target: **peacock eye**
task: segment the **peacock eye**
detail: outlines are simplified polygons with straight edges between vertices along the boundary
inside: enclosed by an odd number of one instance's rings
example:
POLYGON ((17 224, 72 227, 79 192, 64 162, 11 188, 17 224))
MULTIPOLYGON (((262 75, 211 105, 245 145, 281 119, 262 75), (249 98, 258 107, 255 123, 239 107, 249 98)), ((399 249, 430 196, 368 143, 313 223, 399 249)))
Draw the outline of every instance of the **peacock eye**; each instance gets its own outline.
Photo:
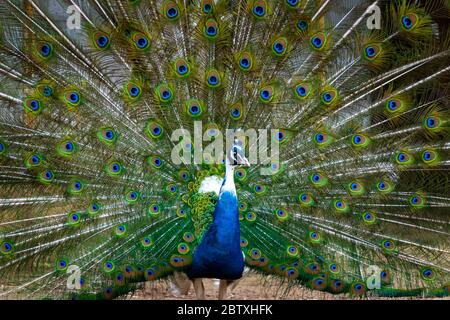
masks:
POLYGON ((205 30, 207 30, 207 34, 210 35, 215 35, 217 32, 216 28, 212 26, 209 27, 205 30))
POLYGON ((262 6, 258 6, 260 5, 256 6, 253 9, 254 14, 259 17, 263 17, 265 14, 265 8, 262 6))
POLYGON ((48 56, 50 52, 50 50, 51 50, 49 45, 47 44, 43 44, 45 45, 42 45, 41 49, 40 53, 41 51, 42 56, 48 56))
POLYGON ((397 102, 394 100, 392 100, 388 102, 388 106, 390 110, 394 110, 393 111, 397 109, 397 102))
POLYGON ((287 39, 283 37, 280 37, 273 42, 272 49, 275 55, 280 57, 285 55, 287 53, 287 49, 288 43, 287 39))
POLYGON ((308 23, 304 20, 298 20, 298 21, 296 25, 298 30, 303 32, 307 30, 308 28, 308 23))
POLYGON ((323 41, 320 37, 316 36, 311 39, 311 42, 314 48, 319 49, 323 47, 323 41))
POLYGON ((208 79, 208 81, 209 83, 215 85, 213 84, 217 84, 218 80, 216 76, 210 76, 208 79))
POLYGON ((414 29, 417 25, 419 20, 419 17, 415 14, 407 14, 401 18, 401 24, 402 28, 406 31, 410 31, 414 29))
POLYGON ((307 91, 305 87, 303 86, 298 86, 297 89, 297 93, 300 94, 298 95, 302 97, 306 96, 307 91))
POLYGON ((100 36, 97 40, 97 44, 101 47, 105 47, 109 40, 106 36, 100 36))
POLYGON ((70 97, 70 102, 74 103, 78 102, 79 98, 78 94, 74 92, 72 93, 71 93, 69 97, 70 97))
POLYGON ((240 60, 240 64, 243 68, 247 69, 249 67, 250 63, 250 62, 247 58, 243 58, 240 60))
POLYGON ((294 8, 298 6, 300 4, 300 0, 286 0, 286 4, 290 7, 294 8))

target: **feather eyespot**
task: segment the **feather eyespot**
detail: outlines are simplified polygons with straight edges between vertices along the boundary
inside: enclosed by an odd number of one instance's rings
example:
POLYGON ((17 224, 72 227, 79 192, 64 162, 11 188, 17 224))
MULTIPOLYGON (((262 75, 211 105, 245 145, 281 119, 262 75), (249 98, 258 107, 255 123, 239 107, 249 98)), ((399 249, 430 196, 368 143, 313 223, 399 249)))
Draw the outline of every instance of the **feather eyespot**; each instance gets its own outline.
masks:
POLYGON ((252 6, 252 14, 258 19, 264 18, 266 16, 268 7, 267 2, 264 0, 254 0, 252 6))
POLYGON ((268 85, 261 88, 260 87, 259 94, 259 98, 261 102, 265 103, 269 103, 273 101, 275 91, 273 86, 268 85))
POLYGON ((374 224, 377 220, 377 215, 371 212, 363 212, 362 215, 363 221, 368 224, 374 224))
POLYGON ((148 216, 153 217, 158 217, 160 215, 161 211, 161 209, 159 205, 157 204, 150 204, 147 208, 147 212, 148 216))
POLYGON ((221 84, 221 76, 218 71, 214 69, 211 69, 207 71, 205 76, 208 87, 212 88, 216 88, 220 86, 221 84))
POLYGON ((53 45, 48 42, 39 42, 36 47, 39 57, 44 60, 47 60, 51 58, 53 54, 53 45))
POLYGON ((410 31, 414 29, 417 25, 419 20, 419 17, 415 14, 407 14, 401 18, 401 24, 402 28, 406 31, 410 31))
POLYGON ((243 52, 239 55, 238 60, 239 64, 239 68, 244 71, 248 71, 252 69, 253 65, 253 56, 248 52, 243 52))
POLYGON ((259 184, 254 185, 253 190, 256 195, 261 195, 265 194, 268 190, 268 187, 262 184, 258 183, 259 184))
POLYGON ((275 55, 280 57, 286 54, 288 49, 288 42, 286 38, 282 37, 280 37, 275 40, 272 45, 272 50, 275 55))
POLYGON ((150 46, 150 40, 148 36, 141 32, 133 32, 131 38, 132 42, 136 49, 143 50, 145 50, 149 48, 150 46))
POLYGON ((343 199, 337 199, 333 201, 333 207, 335 211, 340 213, 344 213, 349 211, 349 208, 345 200, 343 199))
POLYGON ((309 26, 309 22, 307 20, 303 19, 298 19, 295 25, 296 29, 299 34, 304 34, 307 30, 308 32, 309 26))
POLYGON ((105 171, 109 176, 114 177, 120 176, 123 172, 123 167, 121 163, 117 161, 110 161, 105 167, 105 171))
POLYGON ((436 278, 436 272, 431 268, 423 268, 420 272, 422 279, 426 281, 434 281, 436 278))
POLYGON ((378 44, 369 44, 365 46, 364 51, 364 58, 369 61, 374 61, 380 54, 382 50, 380 45, 378 44))
POLYGON ((38 176, 38 179, 40 183, 47 185, 53 182, 55 177, 55 176, 52 170, 47 169, 42 171, 41 171, 38 176))
POLYGON ((332 280, 332 281, 330 286, 332 291, 336 293, 343 291, 344 287, 344 281, 337 279, 332 280))
POLYGON ((179 253, 184 255, 189 253, 190 249, 189 245, 186 243, 180 243, 177 248, 177 249, 179 253))
POLYGON ((196 99, 190 99, 192 100, 188 100, 185 104, 185 107, 186 113, 192 117, 193 118, 198 118, 202 116, 204 107, 202 102, 196 99))
POLYGON ((64 93, 63 97, 64 101, 69 108, 74 108, 78 107, 81 103, 81 95, 79 91, 77 90, 68 90, 64 93))
POLYGON ((294 245, 291 245, 287 247, 287 254, 292 257, 298 257, 299 255, 299 251, 298 247, 294 245))
POLYGON ((183 240, 189 243, 195 240, 195 239, 194 235, 190 232, 185 232, 183 235, 183 240))
POLYGON ((426 118, 425 119, 423 123, 424 123, 424 127, 427 131, 434 132, 438 132, 441 130, 443 122, 440 117, 436 116, 430 116, 426 118))
POLYGON ((315 144, 319 147, 325 147, 329 145, 333 142, 333 138, 332 136, 328 134, 323 132, 318 132, 320 133, 315 134, 314 139, 315 144))
POLYGON ((311 194, 307 193, 301 193, 298 198, 302 206, 306 206, 309 207, 314 205, 314 200, 311 194))
POLYGON ((114 230, 114 234, 116 237, 121 238, 125 237, 127 232, 127 228, 126 225, 121 224, 117 226, 116 226, 114 230))
POLYGON ((364 283, 360 282, 355 282, 357 283, 353 283, 350 288, 352 294, 356 296, 360 296, 365 294, 366 290, 364 283))
POLYGON ((256 213, 252 212, 249 212, 245 214, 245 220, 249 222, 255 222, 257 218, 257 217, 256 213))
POLYGON ((138 100, 141 96, 142 94, 142 90, 141 86, 136 83, 130 81, 130 82, 127 83, 124 88, 126 96, 130 101, 134 101, 138 100))
POLYGON ((426 204, 426 200, 424 196, 420 194, 417 193, 410 196, 409 200, 409 204, 414 208, 419 209, 424 208, 426 204))
POLYGON ((214 9, 215 5, 214 0, 202 0, 201 3, 202 12, 205 14, 209 14, 214 12, 214 9))
POLYGON ((55 263, 55 267, 56 271, 61 272, 65 272, 69 266, 69 260, 65 258, 58 258, 55 263))
POLYGON ((160 123, 155 119, 150 119, 147 123, 145 129, 147 136, 153 139, 157 139, 163 136, 164 130, 160 123))
POLYGON ((300 5, 301 4, 301 0, 285 0, 286 5, 290 8, 298 8, 300 5))
POLYGON ((300 82, 299 82, 293 87, 294 91, 295 97, 300 100, 303 100, 307 98, 311 95, 312 89, 311 85, 308 83, 302 81, 300 82))
POLYGON ((157 98, 161 103, 166 104, 170 103, 173 99, 173 90, 170 85, 164 84, 160 84, 154 89, 157 98))
POLYGON ((28 114, 37 115, 41 113, 43 109, 43 105, 42 105, 41 101, 35 98, 27 98, 23 101, 23 105, 26 113, 28 114))
POLYGON ((71 226, 75 226, 80 224, 81 220, 81 217, 79 213, 69 213, 67 217, 67 224, 71 226))
POLYGON ((4 242, 0 242, 0 254, 4 256, 6 256, 11 255, 14 251, 14 246, 11 242, 7 241, 2 241, 4 242))
POLYGON ((205 24, 203 29, 203 33, 206 38, 210 40, 214 40, 215 39, 219 36, 220 30, 219 26, 216 20, 212 19, 208 19, 205 24))
POLYGON ((335 275, 340 273, 341 268, 335 263, 332 263, 328 265, 328 268, 329 272, 330 272, 335 275))
POLYGON ((93 39, 95 47, 96 47, 103 50, 109 47, 110 43, 110 39, 108 35, 106 33, 100 32, 98 32, 94 34, 93 39))
POLYGON ((327 283, 325 279, 321 277, 319 277, 312 280, 311 285, 313 289, 321 291, 325 289, 327 285, 327 283))
POLYGON ((6 144, 2 141, 0 139, 0 156, 6 154, 7 148, 6 149, 6 144))
POLYGON ((166 18, 172 21, 174 21, 178 19, 180 14, 178 5, 177 4, 175 1, 166 1, 163 6, 163 13, 166 18))
POLYGON ((68 192, 73 195, 75 195, 79 194, 83 192, 85 188, 85 185, 83 181, 77 178, 75 178, 71 180, 68 186, 68 192))
POLYGON ((328 178, 323 174, 319 172, 315 172, 309 176, 309 179, 312 184, 317 187, 322 187, 328 184, 328 178))
POLYGON ((289 218, 289 214, 287 210, 283 209, 277 209, 276 211, 275 209, 275 214, 278 220, 282 222, 288 220, 289 218))
POLYGON ((356 134, 351 137, 351 142, 353 147, 356 148, 364 148, 368 146, 370 142, 369 138, 366 136, 362 134, 356 134))
POLYGON ((310 231, 308 235, 309 239, 313 244, 317 244, 321 242, 322 240, 321 234, 319 232, 315 231, 310 231))
POLYGON ((112 261, 108 260, 103 263, 103 271, 107 273, 111 273, 114 272, 115 268, 115 263, 112 261))
POLYGON ((168 184, 165 189, 166 189, 166 192, 170 195, 175 195, 178 191, 178 187, 176 185, 172 184, 168 184))
POLYGON ((115 130, 113 128, 109 127, 104 127, 102 128, 96 132, 96 135, 98 139, 107 145, 112 145, 116 142, 117 138, 117 134, 115 130))
POLYGON ((90 204, 87 210, 87 214, 92 217, 93 216, 97 215, 100 211, 101 209, 101 205, 99 203, 95 202, 94 202, 90 204))
POLYGON ((231 119, 235 120, 236 121, 241 119, 243 115, 243 107, 241 103, 236 103, 230 107, 230 111, 229 111, 231 119))
POLYGON ((383 240, 381 244, 381 248, 387 253, 394 253, 396 250, 396 245, 394 241, 390 240, 383 240))
POLYGON ((185 78, 189 76, 191 72, 191 67, 187 60, 183 58, 180 58, 176 60, 174 64, 174 68, 176 75, 180 78, 185 78))
POLYGON ((439 156, 437 152, 433 150, 425 150, 422 154, 422 160, 425 164, 430 165, 437 164, 435 163, 439 162, 439 156))
POLYGON ((56 150, 58 154, 59 155, 63 157, 69 158, 78 151, 78 147, 76 143, 70 139, 65 139, 58 143, 56 150))
POLYGON ((315 35, 313 35, 310 39, 310 44, 313 49, 319 51, 325 48, 325 46, 327 42, 327 36, 323 33, 319 33, 315 35))
POLYGON ((405 165, 410 165, 414 163, 414 159, 412 155, 409 152, 405 151, 397 151, 395 155, 395 160, 398 165, 407 166, 405 165))
POLYGON ((138 192, 133 190, 132 190, 125 192, 125 201, 130 204, 133 204, 137 202, 140 196, 138 192))
POLYGON ((334 89, 332 88, 328 88, 321 93, 321 102, 326 106, 333 106, 336 101, 338 96, 338 92, 334 89))

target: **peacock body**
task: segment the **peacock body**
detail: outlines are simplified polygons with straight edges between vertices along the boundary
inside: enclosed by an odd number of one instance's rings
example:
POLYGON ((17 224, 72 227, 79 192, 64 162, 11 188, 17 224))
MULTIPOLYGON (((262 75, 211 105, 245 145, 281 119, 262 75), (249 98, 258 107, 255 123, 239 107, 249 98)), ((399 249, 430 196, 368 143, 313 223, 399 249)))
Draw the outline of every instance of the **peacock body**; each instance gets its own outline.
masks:
POLYGON ((213 214, 214 220, 208 227, 206 233, 197 247, 193 257, 192 265, 187 270, 188 277, 192 279, 203 278, 213 278, 229 280, 235 280, 241 278, 244 268, 244 262, 241 251, 240 244, 240 235, 238 205, 236 190, 234 183, 234 168, 227 156, 226 163, 225 177, 220 189, 216 206, 213 214))
POLYGON ((244 264, 265 277, 273 277, 289 283, 335 294, 394 296, 447 296, 449 292, 449 223, 450 191, 449 172, 449 8, 446 1, 196 0, 88 0, 3 0, 0 4, 0 279, 0 298, 108 299, 127 295, 144 282, 162 279, 183 271, 192 279, 207 277, 231 280, 240 278, 244 264), (246 133, 230 145, 223 143, 228 131, 246 133), (366 21, 376 18, 379 13, 379 29, 370 29, 366 21), (251 167, 242 166, 246 149, 251 167))

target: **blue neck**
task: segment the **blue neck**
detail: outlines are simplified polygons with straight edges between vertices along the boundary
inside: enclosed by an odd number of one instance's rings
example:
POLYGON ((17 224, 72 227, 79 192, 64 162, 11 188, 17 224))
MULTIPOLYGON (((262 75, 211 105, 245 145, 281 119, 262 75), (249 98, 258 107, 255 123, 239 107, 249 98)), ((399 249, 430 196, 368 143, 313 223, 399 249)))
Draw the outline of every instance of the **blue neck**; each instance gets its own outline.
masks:
POLYGON ((217 226, 219 242, 225 245, 232 243, 239 243, 240 241, 238 205, 235 185, 234 182, 234 168, 227 162, 225 177, 219 194, 219 198, 214 215, 214 222, 217 226))

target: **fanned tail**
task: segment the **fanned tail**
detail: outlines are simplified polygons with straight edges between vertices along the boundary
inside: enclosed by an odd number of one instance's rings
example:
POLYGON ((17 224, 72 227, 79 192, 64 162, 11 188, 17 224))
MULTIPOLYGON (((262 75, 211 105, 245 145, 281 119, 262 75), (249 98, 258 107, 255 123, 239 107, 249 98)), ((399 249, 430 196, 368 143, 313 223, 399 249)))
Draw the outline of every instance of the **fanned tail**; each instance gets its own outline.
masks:
MULTIPOLYGON (((422 4, 409 1, 342 1, 343 12, 333 7, 330 1, 276 1, 266 0, 230 1, 72 1, 4 0, 0 6, 0 104, 0 272, 4 288, 0 298, 115 298, 135 291, 142 282, 164 278, 190 265, 195 248, 212 218, 215 196, 198 194, 202 182, 207 176, 223 176, 223 164, 212 161, 218 156, 195 140, 196 121, 202 121, 204 142, 223 139, 226 129, 269 129, 271 139, 280 142, 280 162, 253 163, 251 168, 238 168, 235 173, 241 223, 241 246, 248 266, 266 276, 272 276, 317 290, 361 296, 370 292, 383 296, 447 296, 449 292, 449 119, 449 38, 445 28, 450 10, 443 0, 422 4), (376 4, 383 13, 381 30, 368 30, 366 22, 376 4), (81 15, 81 29, 68 30, 66 10, 70 5, 81 15), (204 151, 202 165, 192 162, 194 153, 204 151)), ((270 152, 270 145, 261 147, 260 138, 248 141, 248 147, 270 152)))

